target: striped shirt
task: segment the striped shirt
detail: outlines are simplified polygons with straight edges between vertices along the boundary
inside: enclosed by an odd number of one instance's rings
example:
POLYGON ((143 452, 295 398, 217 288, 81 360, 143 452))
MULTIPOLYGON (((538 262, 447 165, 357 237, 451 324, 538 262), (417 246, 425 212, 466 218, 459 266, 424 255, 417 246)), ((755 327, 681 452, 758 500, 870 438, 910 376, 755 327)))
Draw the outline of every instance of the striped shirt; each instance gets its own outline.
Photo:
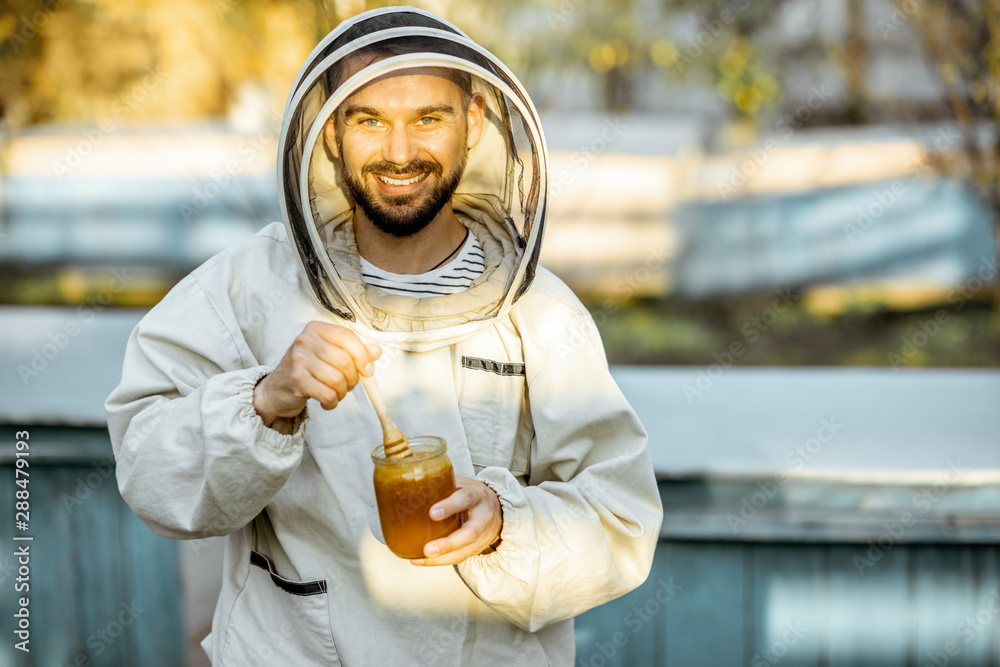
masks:
POLYGON ((420 298, 458 293, 468 289, 474 279, 481 275, 485 269, 484 252, 474 234, 469 233, 457 256, 446 264, 421 274, 396 274, 381 269, 360 257, 363 278, 367 284, 380 288, 392 294, 420 298))

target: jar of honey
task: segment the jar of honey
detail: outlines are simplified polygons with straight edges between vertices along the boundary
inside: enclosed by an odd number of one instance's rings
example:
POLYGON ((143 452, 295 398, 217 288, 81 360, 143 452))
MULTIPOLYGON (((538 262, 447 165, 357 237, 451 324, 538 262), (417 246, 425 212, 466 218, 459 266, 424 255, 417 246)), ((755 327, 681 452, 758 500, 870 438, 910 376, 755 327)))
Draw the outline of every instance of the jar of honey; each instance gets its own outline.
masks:
POLYGON ((383 537, 388 548, 400 558, 424 558, 423 547, 428 542, 448 535, 461 526, 460 515, 454 515, 440 521, 433 521, 429 515, 431 506, 450 495, 456 488, 452 464, 446 454, 446 443, 441 437, 421 436, 408 439, 413 455, 402 458, 386 458, 383 445, 378 447, 370 454, 375 465, 373 480, 383 537))

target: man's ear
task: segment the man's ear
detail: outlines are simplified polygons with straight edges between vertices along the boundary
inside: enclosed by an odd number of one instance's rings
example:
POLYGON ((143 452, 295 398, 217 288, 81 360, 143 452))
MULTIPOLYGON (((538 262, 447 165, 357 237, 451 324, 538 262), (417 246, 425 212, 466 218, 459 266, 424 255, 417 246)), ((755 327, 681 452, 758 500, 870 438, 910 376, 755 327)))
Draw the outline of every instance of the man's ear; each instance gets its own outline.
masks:
POLYGON ((470 98, 467 115, 467 125, 468 129, 467 138, 467 147, 471 149, 477 145, 481 137, 484 126, 485 110, 486 100, 484 94, 480 92, 476 92, 470 98))
POLYGON ((336 137, 336 125, 335 118, 336 114, 332 114, 325 125, 325 141, 328 149, 333 156, 339 159, 340 155, 338 147, 338 143, 336 137))

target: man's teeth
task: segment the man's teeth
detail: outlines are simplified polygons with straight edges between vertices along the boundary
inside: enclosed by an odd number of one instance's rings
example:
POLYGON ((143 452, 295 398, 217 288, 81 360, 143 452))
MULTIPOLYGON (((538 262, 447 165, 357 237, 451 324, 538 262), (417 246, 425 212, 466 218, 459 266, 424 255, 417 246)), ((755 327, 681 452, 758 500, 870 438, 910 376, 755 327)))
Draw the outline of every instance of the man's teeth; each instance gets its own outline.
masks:
POLYGON ((376 176, 383 182, 395 186, 403 186, 415 183, 426 177, 426 173, 422 173, 412 178, 404 180, 396 179, 381 175, 376 176))

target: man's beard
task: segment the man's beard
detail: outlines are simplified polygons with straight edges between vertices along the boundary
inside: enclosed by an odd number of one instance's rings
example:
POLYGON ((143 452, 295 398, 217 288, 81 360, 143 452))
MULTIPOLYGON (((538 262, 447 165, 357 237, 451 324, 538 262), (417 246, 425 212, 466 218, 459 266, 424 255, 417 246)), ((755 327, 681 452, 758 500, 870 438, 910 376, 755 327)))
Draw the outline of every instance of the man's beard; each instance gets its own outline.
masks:
POLYGON ((343 177, 356 204, 360 206, 369 220, 382 232, 400 238, 408 237, 424 229, 450 200, 456 190, 465 170, 468 154, 466 149, 459 164, 447 177, 442 178, 442 166, 435 161, 416 160, 401 166, 384 161, 371 163, 363 166, 360 181, 347 169, 341 152, 340 164, 343 177), (439 177, 439 183, 427 193, 417 192, 403 195, 389 196, 371 192, 368 186, 367 176, 378 174, 389 176, 414 174, 427 172, 425 179, 439 177))

